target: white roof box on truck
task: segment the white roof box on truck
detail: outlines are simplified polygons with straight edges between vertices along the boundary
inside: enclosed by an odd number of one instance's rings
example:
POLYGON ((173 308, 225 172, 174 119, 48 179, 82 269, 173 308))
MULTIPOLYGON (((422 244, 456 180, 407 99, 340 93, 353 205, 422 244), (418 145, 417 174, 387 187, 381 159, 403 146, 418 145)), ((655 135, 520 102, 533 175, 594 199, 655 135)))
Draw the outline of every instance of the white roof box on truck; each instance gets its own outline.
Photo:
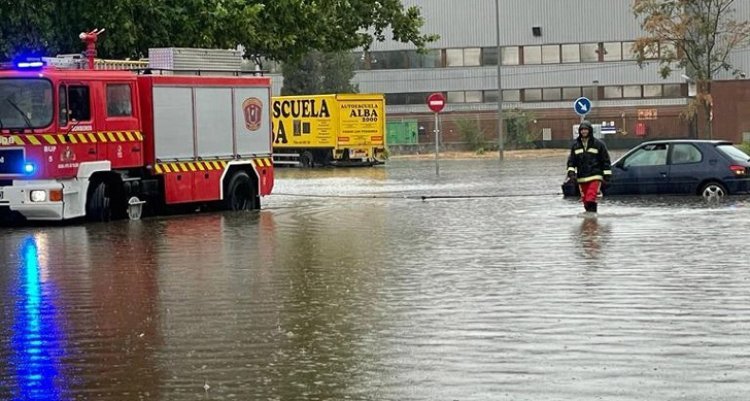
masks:
POLYGON ((187 48, 173 48, 153 48, 149 49, 149 68, 157 70, 165 70, 160 74, 167 75, 171 73, 175 75, 194 75, 199 71, 211 72, 211 75, 223 75, 222 72, 226 72, 226 75, 235 75, 241 70, 243 58, 242 57, 242 51, 231 49, 209 49, 187 48))

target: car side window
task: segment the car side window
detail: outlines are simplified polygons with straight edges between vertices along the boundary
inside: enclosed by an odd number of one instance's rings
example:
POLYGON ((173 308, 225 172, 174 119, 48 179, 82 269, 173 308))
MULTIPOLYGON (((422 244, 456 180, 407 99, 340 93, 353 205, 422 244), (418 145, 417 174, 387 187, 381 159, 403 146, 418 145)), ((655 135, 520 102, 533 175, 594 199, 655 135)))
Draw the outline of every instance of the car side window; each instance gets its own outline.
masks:
POLYGON ((625 167, 652 166, 666 165, 667 159, 667 144, 650 144, 652 145, 647 145, 639 149, 624 160, 623 165, 625 167))
POLYGON ((679 164, 699 163, 702 159, 702 154, 694 145, 690 144, 673 144, 671 164, 679 164))

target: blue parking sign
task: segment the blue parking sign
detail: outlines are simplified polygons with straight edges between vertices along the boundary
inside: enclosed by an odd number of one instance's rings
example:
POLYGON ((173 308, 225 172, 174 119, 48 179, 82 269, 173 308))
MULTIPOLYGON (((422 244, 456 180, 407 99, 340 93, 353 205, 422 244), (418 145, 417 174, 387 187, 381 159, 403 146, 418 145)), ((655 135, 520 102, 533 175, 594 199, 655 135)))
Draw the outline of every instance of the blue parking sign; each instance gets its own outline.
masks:
POLYGON ((584 97, 580 97, 574 101, 574 109, 577 114, 581 116, 587 115, 591 110, 591 102, 588 98, 584 97))

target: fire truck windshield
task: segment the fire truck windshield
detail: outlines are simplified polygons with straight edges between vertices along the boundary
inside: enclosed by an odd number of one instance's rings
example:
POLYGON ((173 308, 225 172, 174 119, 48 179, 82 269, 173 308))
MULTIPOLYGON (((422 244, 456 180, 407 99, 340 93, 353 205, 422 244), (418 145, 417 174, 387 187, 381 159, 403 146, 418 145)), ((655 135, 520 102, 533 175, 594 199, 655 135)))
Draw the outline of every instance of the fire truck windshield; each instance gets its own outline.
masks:
POLYGON ((51 82, 45 79, 30 78, 30 79, 9 78, 0 80, 0 120, 2 124, 1 129, 31 129, 48 127, 52 122, 53 112, 52 86, 51 82))

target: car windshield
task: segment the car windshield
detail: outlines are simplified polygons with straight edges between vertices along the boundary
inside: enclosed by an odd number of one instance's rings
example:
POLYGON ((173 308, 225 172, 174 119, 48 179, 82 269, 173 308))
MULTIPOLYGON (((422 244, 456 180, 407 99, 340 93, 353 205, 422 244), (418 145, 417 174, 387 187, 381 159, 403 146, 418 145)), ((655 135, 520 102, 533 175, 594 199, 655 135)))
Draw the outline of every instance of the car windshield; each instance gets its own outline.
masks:
POLYGON ((717 145, 717 149, 722 153, 727 156, 734 161, 742 162, 746 162, 750 161, 750 157, 744 152, 733 145, 729 144, 720 144, 722 145, 717 145))
POLYGON ((48 127, 52 122, 53 109, 52 92, 52 86, 49 80, 33 78, 29 79, 12 78, 8 79, 0 79, 0 129, 31 129, 48 127))

